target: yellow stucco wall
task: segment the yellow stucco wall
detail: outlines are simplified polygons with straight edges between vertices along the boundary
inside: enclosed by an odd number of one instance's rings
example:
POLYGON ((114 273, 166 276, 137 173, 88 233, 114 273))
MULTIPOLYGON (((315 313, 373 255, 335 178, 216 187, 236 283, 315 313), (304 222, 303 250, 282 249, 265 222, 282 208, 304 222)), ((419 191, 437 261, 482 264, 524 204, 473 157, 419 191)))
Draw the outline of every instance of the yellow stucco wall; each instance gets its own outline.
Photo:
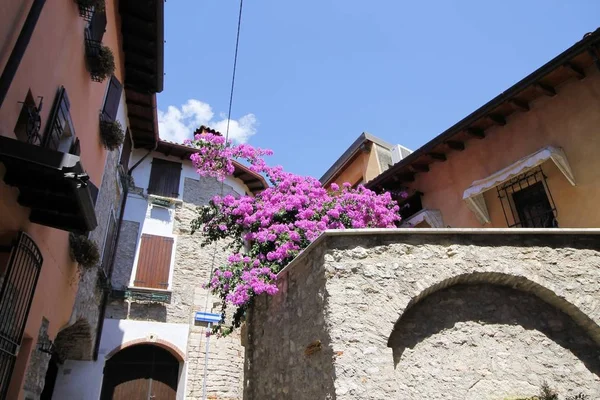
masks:
MULTIPOLYGON (((595 66, 586 70, 587 76, 584 80, 573 79, 556 88, 558 94, 553 97, 542 97, 530 103, 530 112, 516 112, 507 118, 507 124, 486 130, 486 137, 482 140, 474 139, 467 141, 465 151, 450 151, 447 155, 447 161, 430 165, 430 172, 417 174, 415 181, 408 186, 424 193, 422 199, 424 208, 441 210, 445 226, 458 227, 483 227, 461 198, 473 181, 484 178, 545 146, 551 145, 563 148, 576 180, 576 186, 572 186, 551 160, 541 165, 548 178, 547 183, 558 211, 557 219, 560 227, 566 228, 585 227, 600 227, 600 212, 598 206, 600 199, 600 73, 595 66)), ((484 227, 507 227, 506 221, 495 188, 485 193, 485 197, 491 219, 484 227)))
POLYGON ((367 182, 379 175, 381 171, 376 152, 376 144, 372 143, 367 151, 359 151, 357 155, 344 167, 340 173, 327 183, 324 185, 329 186, 332 182, 341 185, 346 182, 347 182, 353 185, 362 180, 363 184, 367 182))

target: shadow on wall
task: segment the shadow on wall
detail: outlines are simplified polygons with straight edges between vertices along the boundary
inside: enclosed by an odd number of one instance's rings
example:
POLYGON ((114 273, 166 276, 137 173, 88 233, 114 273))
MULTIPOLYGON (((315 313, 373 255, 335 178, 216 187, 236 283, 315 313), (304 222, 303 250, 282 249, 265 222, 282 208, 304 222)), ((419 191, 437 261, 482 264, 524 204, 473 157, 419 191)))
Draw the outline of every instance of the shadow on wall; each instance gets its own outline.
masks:
MULTIPOLYGON (((439 385, 441 381, 469 382, 473 386, 481 380, 494 380, 498 382, 520 381, 518 387, 529 390, 544 381, 561 383, 568 390, 600 387, 600 346, 569 316, 532 294, 502 286, 485 284, 451 286, 431 294, 404 313, 398 322, 389 340, 400 385, 422 387, 426 381, 429 386, 439 385), (426 380, 429 375, 436 376, 438 381, 426 380), (420 378, 425 378, 424 382, 418 384, 420 378)), ((463 391, 455 395, 465 396, 467 392, 463 391)))
POLYGON ((63 360, 70 360, 87 361, 92 360, 94 348, 93 334, 89 322, 85 319, 78 319, 74 324, 60 331, 55 340, 55 346, 59 356, 63 360))
POLYGON ((154 322, 167 322, 167 310, 166 305, 162 304, 154 303, 145 303, 131 302, 128 319, 137 320, 150 320, 154 322))

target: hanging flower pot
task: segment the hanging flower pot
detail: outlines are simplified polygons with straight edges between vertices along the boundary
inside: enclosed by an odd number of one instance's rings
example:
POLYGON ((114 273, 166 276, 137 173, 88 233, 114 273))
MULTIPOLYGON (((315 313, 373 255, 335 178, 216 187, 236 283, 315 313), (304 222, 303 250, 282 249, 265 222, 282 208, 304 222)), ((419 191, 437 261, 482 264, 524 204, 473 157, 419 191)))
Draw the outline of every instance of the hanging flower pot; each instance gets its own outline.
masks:
POLYGON ((84 268, 91 268, 98 264, 100 257, 98 247, 95 242, 83 235, 77 235, 70 232, 69 238, 70 252, 71 258, 84 268))
POLYGON ((105 120, 101 117, 100 124, 100 132, 101 140, 103 145, 107 150, 112 151, 119 148, 122 144, 125 138, 125 134, 121 124, 117 121, 105 120))
POLYGON ((89 22, 92 19, 94 12, 98 11, 100 12, 105 10, 105 0, 75 0, 78 6, 80 16, 89 22))
POLYGON ((86 39, 86 55, 88 63, 88 68, 90 72, 92 80, 96 82, 101 82, 114 73, 115 69, 115 65, 114 56, 110 48, 101 44, 101 43, 90 39, 86 39))

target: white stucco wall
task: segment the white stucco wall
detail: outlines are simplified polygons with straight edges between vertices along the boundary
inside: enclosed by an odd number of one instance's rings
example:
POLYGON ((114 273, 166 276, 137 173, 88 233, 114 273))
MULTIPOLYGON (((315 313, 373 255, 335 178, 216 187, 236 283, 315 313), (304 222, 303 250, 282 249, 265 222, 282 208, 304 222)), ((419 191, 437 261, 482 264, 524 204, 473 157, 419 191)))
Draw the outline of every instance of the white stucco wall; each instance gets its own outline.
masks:
MULTIPOLYGON (((142 188, 146 191, 149 183, 152 161, 153 158, 157 158, 175 162, 182 163, 183 165, 179 187, 179 195, 178 199, 182 199, 184 182, 185 178, 189 178, 198 180, 199 177, 191 162, 186 159, 182 160, 178 157, 168 157, 160 153, 155 152, 147 157, 136 167, 132 173, 136 186, 142 188)), ((246 194, 246 187, 242 181, 233 177, 227 177, 224 184, 231 186, 238 194, 242 195, 246 194)), ((147 150, 141 149, 134 149, 130 159, 130 167, 136 163, 147 154, 147 150)))
MULTIPOLYGON (((60 367, 54 391, 53 398, 58 399, 96 400, 100 398, 103 376, 103 371, 107 356, 115 349, 125 343, 140 339, 149 341, 159 339, 166 341, 170 343, 186 354, 189 329, 189 324, 180 324, 125 320, 105 319, 98 357, 96 362, 80 361, 67 361, 60 367)), ((180 374, 176 399, 181 400, 185 398, 187 364, 185 361, 180 367, 180 374)))
MULTIPOLYGON (((168 290, 172 290, 172 283, 173 265, 176 253, 177 237, 173 233, 175 210, 174 206, 168 208, 152 204, 146 199, 153 159, 156 158, 182 163, 182 171, 180 180, 177 200, 181 201, 183 195, 185 178, 198 180, 199 177, 190 160, 182 160, 177 157, 168 157, 156 152, 147 157, 133 170, 132 174, 136 187, 144 190, 143 194, 129 194, 126 205, 124 216, 124 220, 137 222, 141 225, 138 234, 137 244, 133 267, 129 285, 133 286, 136 274, 136 270, 139 254, 139 245, 142 233, 166 237, 172 237, 175 241, 172 256, 168 290)), ((235 192, 241 195, 246 194, 247 188, 241 180, 233 177, 226 177, 225 184, 233 188, 235 192)), ((134 165, 147 154, 147 150, 137 149, 132 152, 130 160, 130 166, 134 165)))

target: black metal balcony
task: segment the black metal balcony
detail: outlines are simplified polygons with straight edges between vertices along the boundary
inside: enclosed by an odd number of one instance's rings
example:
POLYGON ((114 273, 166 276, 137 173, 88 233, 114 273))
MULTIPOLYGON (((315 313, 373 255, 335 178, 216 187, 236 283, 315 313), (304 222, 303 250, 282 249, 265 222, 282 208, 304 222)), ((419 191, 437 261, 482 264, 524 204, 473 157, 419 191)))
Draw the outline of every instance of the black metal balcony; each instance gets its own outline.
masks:
POLYGON ((94 209, 98 191, 97 187, 92 183, 83 168, 79 156, 23 142, 6 137, 0 135, 0 161, 4 164, 6 171, 4 177, 5 184, 19 188, 18 204, 31 209, 29 220, 38 224, 72 232, 83 233, 93 230, 98 225, 94 209))

